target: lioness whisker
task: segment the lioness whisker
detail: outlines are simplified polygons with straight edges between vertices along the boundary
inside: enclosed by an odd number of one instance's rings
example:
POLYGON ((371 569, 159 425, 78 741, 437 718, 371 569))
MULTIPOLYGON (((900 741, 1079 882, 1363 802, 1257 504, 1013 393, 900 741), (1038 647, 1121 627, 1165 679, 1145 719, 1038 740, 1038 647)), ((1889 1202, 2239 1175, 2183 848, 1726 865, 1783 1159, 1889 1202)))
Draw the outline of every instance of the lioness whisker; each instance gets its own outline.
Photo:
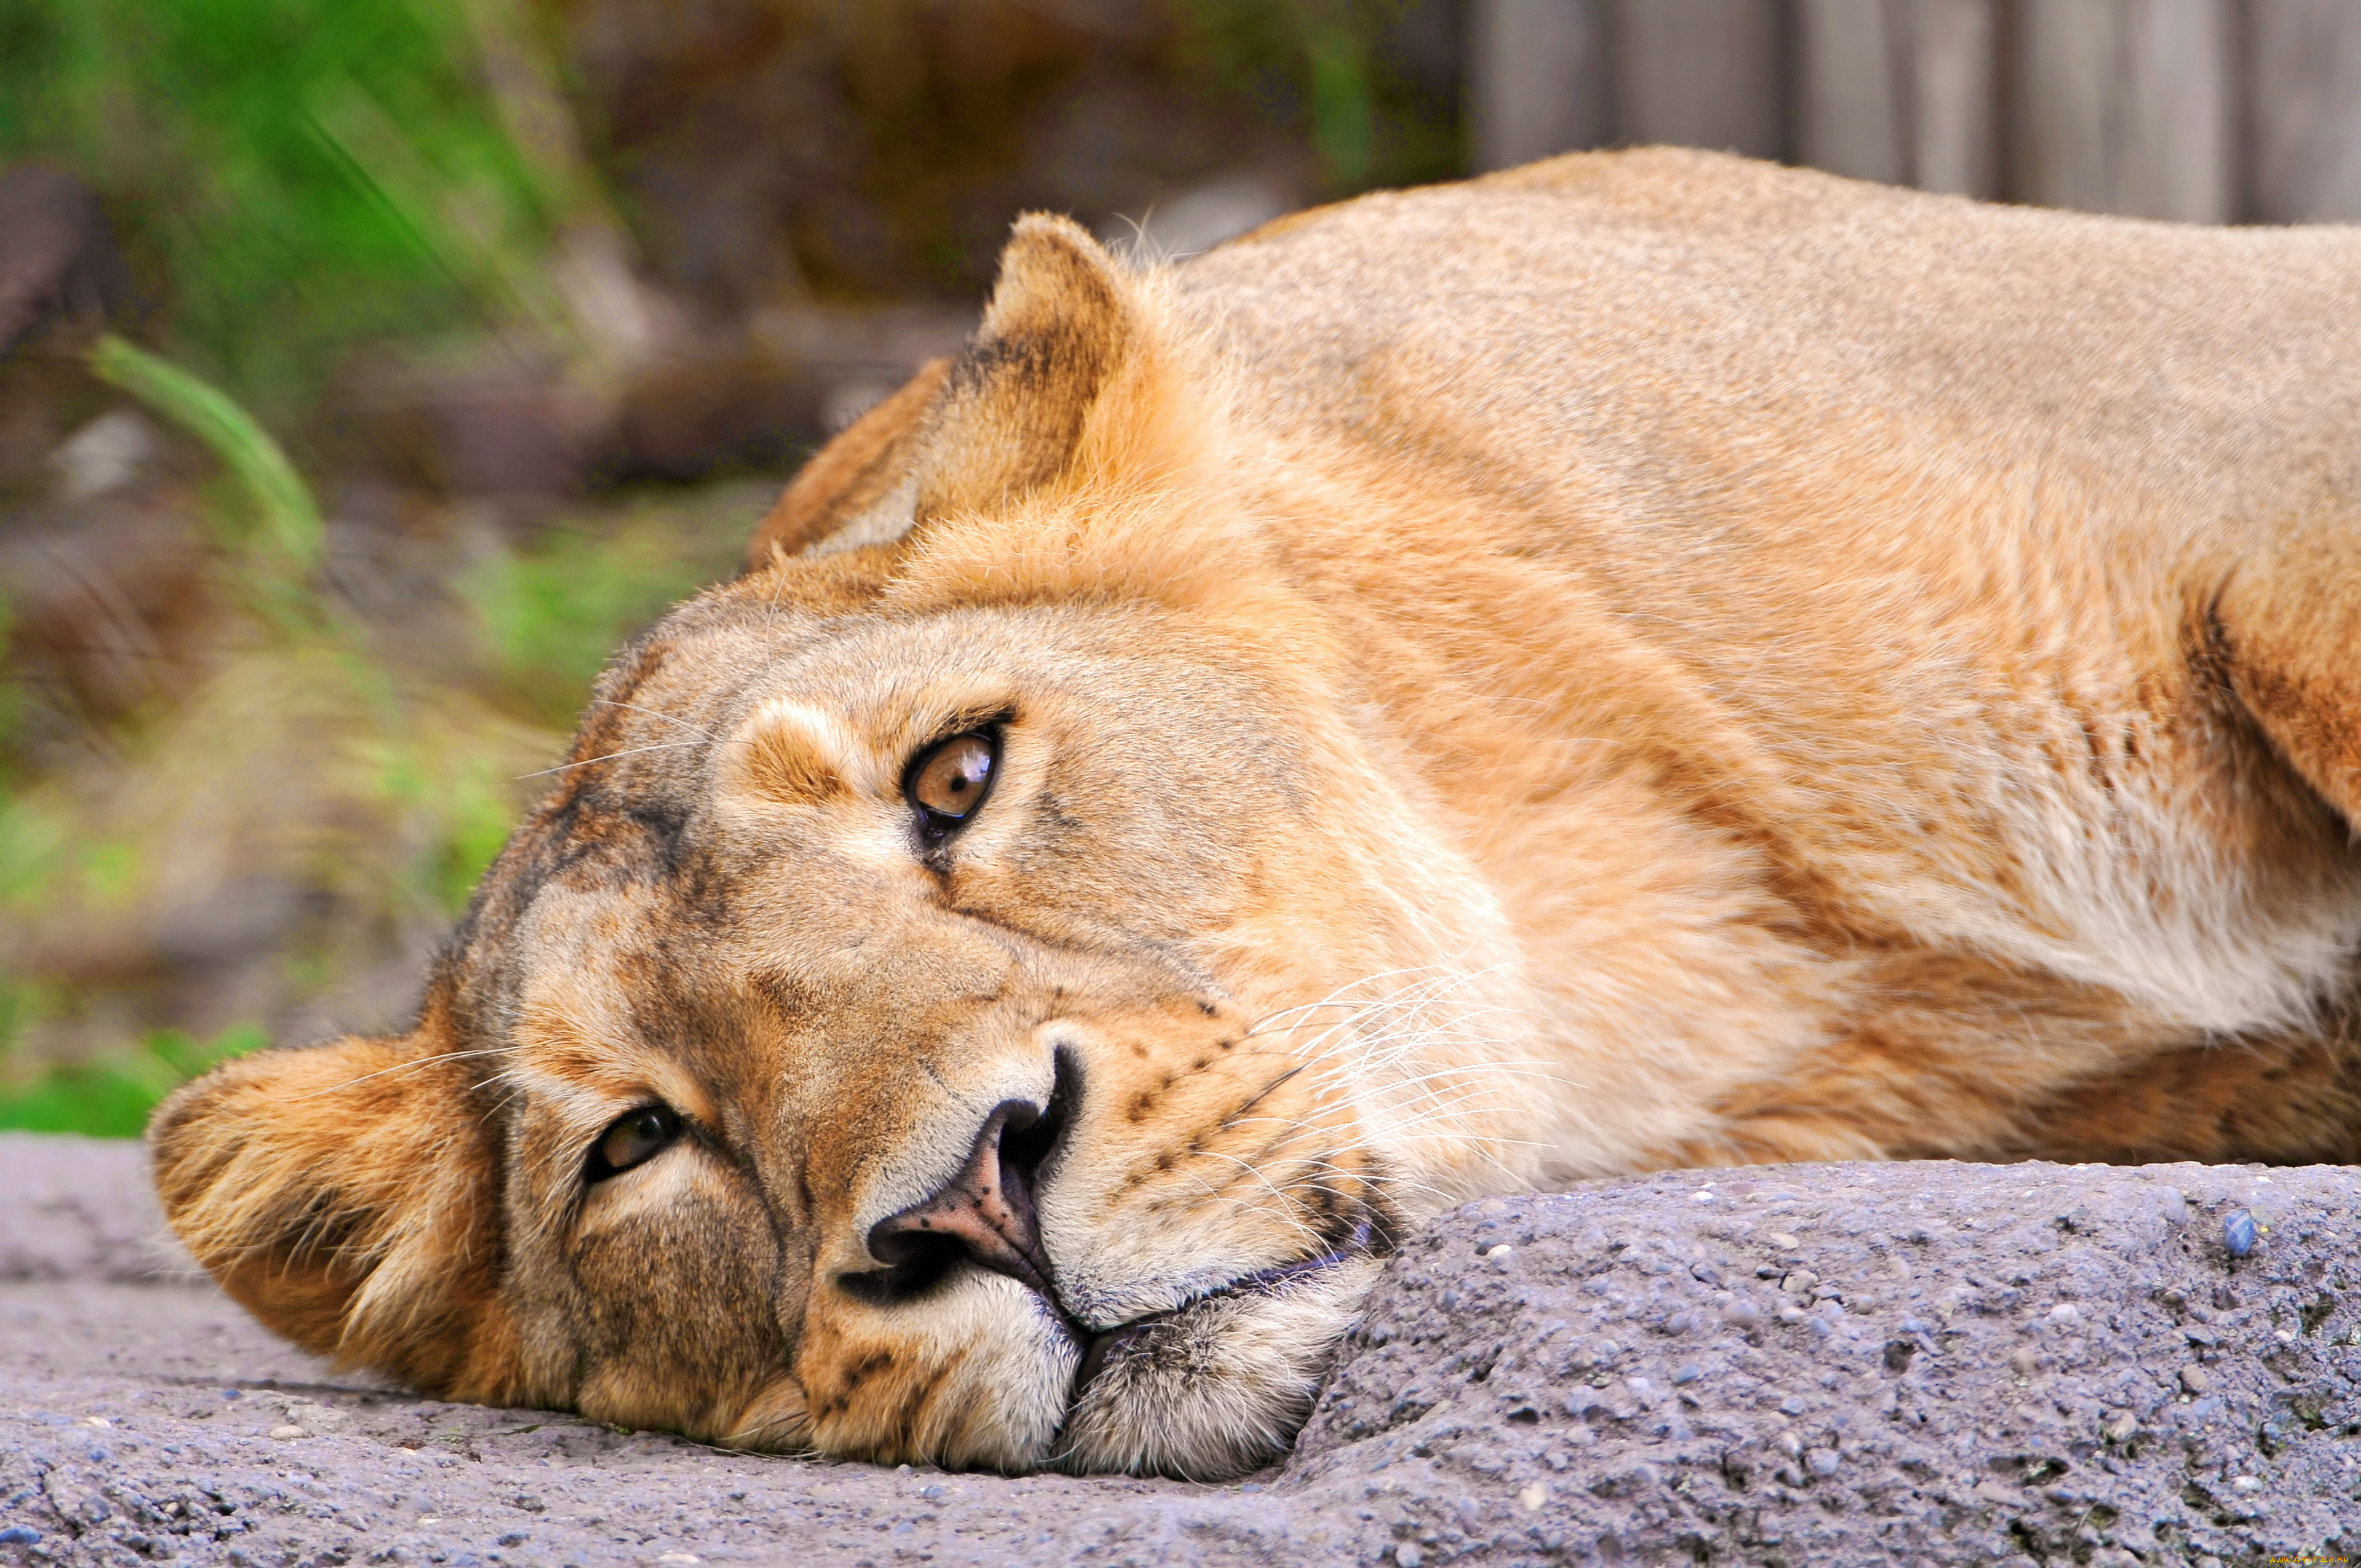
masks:
POLYGON ((483 1048, 436 1053, 405 1061, 305 1094, 289 1097, 288 1103, 297 1102, 343 1091, 362 1083, 394 1073, 408 1071, 456 1059, 508 1054, 510 1047, 503 1046, 483 1048))
POLYGON ((520 775, 512 782, 521 782, 633 755, 655 751, 692 748, 708 745, 730 743, 726 740, 699 740, 692 741, 659 742, 627 749, 520 775))
POLYGON ((1291 1200, 1272 1179, 1268 1172, 1253 1162, 1221 1151, 1201 1149, 1200 1155, 1227 1161, 1239 1168, 1238 1174, 1219 1188, 1208 1190, 1208 1196, 1221 1198, 1234 1187, 1241 1177, 1250 1177, 1258 1181, 1282 1207, 1277 1213, 1259 1204, 1251 1206, 1249 1212, 1263 1215, 1309 1236, 1317 1235, 1317 1228, 1302 1218, 1301 1202, 1291 1200))
POLYGON ((709 743, 722 739, 713 732, 671 714, 641 705, 617 699, 593 698, 589 706, 616 707, 640 713, 687 730, 709 743))

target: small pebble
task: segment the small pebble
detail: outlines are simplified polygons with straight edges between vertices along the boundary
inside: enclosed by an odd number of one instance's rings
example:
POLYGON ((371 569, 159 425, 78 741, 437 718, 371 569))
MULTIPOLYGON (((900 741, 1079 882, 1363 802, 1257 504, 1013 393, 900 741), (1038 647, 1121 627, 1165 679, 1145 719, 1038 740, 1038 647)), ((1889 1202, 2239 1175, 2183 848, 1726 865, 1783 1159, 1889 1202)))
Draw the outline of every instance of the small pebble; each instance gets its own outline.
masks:
POLYGON ((1505 1272, 1514 1265, 1514 1249, 1505 1244, 1493 1248, 1485 1255, 1496 1270, 1505 1272))
POLYGON ((1804 1457, 1806 1467, 1813 1475, 1823 1477, 1833 1475, 1839 1469, 1840 1458, 1837 1452, 1827 1448, 1814 1448, 1806 1451, 1804 1457))
POLYGON ((1795 1295, 1808 1295, 1819 1282, 1817 1275, 1807 1270, 1796 1270, 1789 1273, 1781 1280, 1781 1288, 1788 1293, 1795 1295))
POLYGON ((2070 1303, 2060 1303, 2051 1308, 2047 1317, 2052 1321, 2062 1324, 2070 1324, 2080 1321, 2081 1313, 2078 1308, 2070 1303))
POLYGON ((2112 1442, 2125 1442, 2137 1431, 2137 1423, 2135 1415, 2127 1410, 2119 1410, 2110 1414, 2102 1429, 2104 1436, 2112 1442))
POLYGON ((2234 1489, 2242 1492, 2253 1492, 2261 1489, 2263 1484, 2259 1478, 2247 1475, 2241 1475, 2233 1478, 2232 1483, 2234 1489))
POLYGON ((1533 1482, 1522 1488, 1517 1495, 1520 1505, 1528 1512, 1537 1512, 1544 1506, 1548 1497, 1547 1488, 1540 1482, 1533 1482))
POLYGON ((1423 1553, 1416 1542, 1398 1542, 1395 1548, 1395 1560, 1400 1568, 1420 1568, 1423 1561, 1423 1553))
POLYGON ((1807 1408, 1806 1401, 1800 1397, 1791 1395, 1783 1399, 1778 1406, 1779 1411, 1790 1417, 1795 1417, 1803 1415, 1807 1408))
POLYGON ((2212 1375, 2202 1367, 2191 1365, 2180 1369, 2179 1380, 2186 1391, 2192 1395, 2201 1395, 2209 1391, 2213 1384, 2212 1375))
POLYGON ((291 1440, 304 1438, 307 1434, 305 1430, 299 1426, 290 1424, 273 1427, 269 1433, 269 1437, 279 1440, 291 1440))
POLYGON ((1766 1239, 1775 1247, 1783 1249, 1793 1249, 1798 1246, 1798 1239, 1791 1234, 1776 1232, 1767 1233, 1766 1239))
POLYGON ((2224 1219, 2224 1235, 2225 1248, 2233 1257, 2244 1257, 2251 1253, 2257 1243, 2257 1227, 2252 1214, 2245 1209, 2232 1210, 2224 1219))
POLYGON ((30 1545, 38 1543, 42 1539, 41 1531, 27 1526, 15 1525, 0 1530, 0 1544, 17 1545, 30 1545))
POLYGON ((2020 1376, 2031 1377, 2038 1368, 2037 1354, 2030 1347, 2021 1347, 2013 1353, 2011 1359, 2014 1368, 2020 1376))
POLYGON ((1685 1385, 1696 1381, 1702 1376, 1701 1369, 1694 1365, 1687 1365, 1681 1367, 1673 1374, 1671 1381, 1676 1385, 1685 1385))

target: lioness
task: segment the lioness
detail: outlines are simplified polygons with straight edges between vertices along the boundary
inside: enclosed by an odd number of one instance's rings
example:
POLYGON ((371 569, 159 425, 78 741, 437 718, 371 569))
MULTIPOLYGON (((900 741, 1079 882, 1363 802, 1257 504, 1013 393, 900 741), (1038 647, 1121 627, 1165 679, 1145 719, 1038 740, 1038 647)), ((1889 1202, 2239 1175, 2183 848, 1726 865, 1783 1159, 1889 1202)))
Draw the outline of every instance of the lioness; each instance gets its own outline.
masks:
POLYGON ((738 579, 697 596, 626 649, 600 682, 566 769, 500 858, 434 974, 413 1030, 235 1061, 173 1097, 152 1130, 157 1178, 178 1232, 234 1297, 300 1344, 452 1398, 555 1406, 734 1445, 954 1465, 1235 1475, 1281 1453, 1394 1237, 1469 1196, 1665 1166, 1917 1157, 2347 1160, 2361 1125, 2348 1053, 2361 898, 2361 230, 2219 231, 1977 205, 1689 151, 1598 154, 1303 214, 1181 265, 1129 272, 1064 220, 1020 222, 978 338, 841 436, 788 489, 738 579))

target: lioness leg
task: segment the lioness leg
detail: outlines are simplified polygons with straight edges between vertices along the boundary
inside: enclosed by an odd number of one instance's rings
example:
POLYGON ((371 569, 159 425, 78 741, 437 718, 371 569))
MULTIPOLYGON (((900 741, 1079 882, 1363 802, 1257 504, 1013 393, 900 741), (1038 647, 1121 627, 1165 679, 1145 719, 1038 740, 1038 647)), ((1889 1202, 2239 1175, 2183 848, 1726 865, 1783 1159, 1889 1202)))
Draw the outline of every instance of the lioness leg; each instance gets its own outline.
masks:
POLYGON ((2356 1060, 2355 1020, 2344 1013, 2319 1034, 2224 1043, 2180 1050, 2073 1088, 2026 1112, 2023 1156, 2038 1158, 2137 1163, 2171 1160, 2289 1164, 2352 1163, 2361 1158, 2361 1064, 2356 1060))
POLYGON ((1971 1067, 1971 1053, 1899 1056, 1877 1041, 1857 1040, 1813 1070, 1737 1105, 1719 1135, 1686 1146, 1662 1163, 1677 1166, 1902 1157, 2034 1158, 2134 1164, 2174 1160, 2290 1164, 2361 1162, 2361 1067, 2351 1021, 2322 1034, 2194 1046, 2164 1053, 2044 1095, 2031 1072, 1994 1076, 1971 1067))
POLYGON ((1858 1006, 1834 1023, 1824 1041, 1773 1075, 1747 1083, 1715 1104, 1715 1131, 1664 1154, 1664 1165, 1697 1165, 1882 1158, 2011 1157, 2026 1141, 2027 1113, 2083 1075, 2090 1061, 2135 1061, 2153 1050, 2153 1042, 2110 992, 2023 968, 1960 955, 1902 951, 1861 960, 1858 1006))
POLYGON ((2221 676, 2283 762, 2344 817, 2348 827, 2361 832, 2361 521, 2295 530, 2247 548, 2242 559, 2226 564, 2221 588, 2206 608, 2202 656, 2219 663, 2221 676))
POLYGON ((1718 1133, 1672 1152, 1667 1166, 1872 1158, 1949 1157, 2137 1163, 2164 1160, 2294 1163, 2361 1161, 2361 1010, 2349 999, 2325 1010, 2316 1029, 2158 1050, 2103 992, 2001 965, 1919 955, 1871 988, 1878 1000, 1803 1062, 1723 1102, 1718 1133), (2120 1064, 2095 1074, 2073 1067, 2095 1057, 2120 1064))

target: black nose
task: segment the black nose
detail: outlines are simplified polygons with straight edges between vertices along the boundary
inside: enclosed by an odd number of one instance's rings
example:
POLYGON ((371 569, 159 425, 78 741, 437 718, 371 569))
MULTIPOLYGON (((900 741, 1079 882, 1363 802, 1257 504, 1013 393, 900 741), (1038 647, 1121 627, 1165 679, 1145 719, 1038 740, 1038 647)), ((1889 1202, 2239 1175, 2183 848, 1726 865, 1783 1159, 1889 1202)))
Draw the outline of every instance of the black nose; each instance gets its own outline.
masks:
POLYGON ((1058 1058, 1056 1086, 1046 1109, 1026 1101, 1003 1101, 987 1117, 962 1168, 946 1186, 927 1199, 878 1222, 868 1234, 867 1250, 886 1267, 842 1277, 847 1288, 874 1301, 899 1300, 925 1292, 962 1259, 1015 1278, 1055 1303, 1053 1273, 1039 1237, 1035 1197, 1038 1182, 1066 1128, 1074 1073, 1062 1051, 1058 1058))

